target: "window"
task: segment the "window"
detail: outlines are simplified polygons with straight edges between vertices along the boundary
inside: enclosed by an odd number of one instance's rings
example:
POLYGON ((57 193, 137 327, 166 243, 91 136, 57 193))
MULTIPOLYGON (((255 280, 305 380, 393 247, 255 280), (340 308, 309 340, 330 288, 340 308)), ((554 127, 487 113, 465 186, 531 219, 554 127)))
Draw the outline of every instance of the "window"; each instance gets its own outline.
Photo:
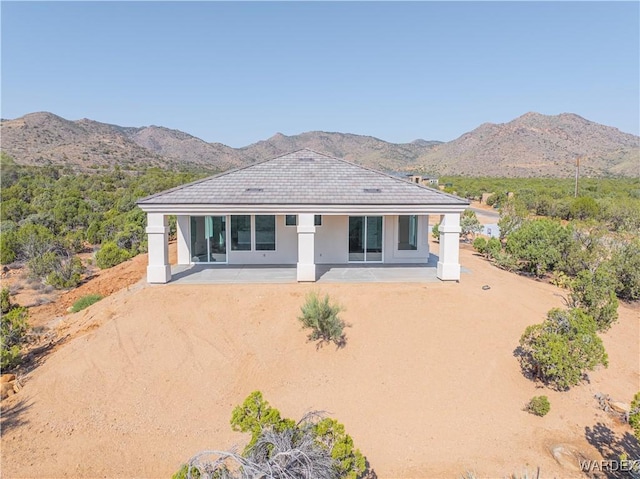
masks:
MULTIPOLYGON (((297 224, 297 215, 285 215, 285 225, 288 226, 296 226, 297 224)), ((314 226, 322 226, 322 215, 314 215, 314 226)))
POLYGON ((275 251, 276 247, 275 230, 275 215, 255 215, 255 223, 256 235, 255 240, 256 250, 261 251, 275 251))
POLYGON ((297 215, 285 215, 285 225, 288 226, 296 226, 297 224, 297 215))
POLYGON ((251 251, 251 215, 231 215, 231 249, 235 251, 251 251))
POLYGON ((398 232, 398 250, 417 250, 417 215, 404 215, 398 217, 398 223, 399 227, 398 232))

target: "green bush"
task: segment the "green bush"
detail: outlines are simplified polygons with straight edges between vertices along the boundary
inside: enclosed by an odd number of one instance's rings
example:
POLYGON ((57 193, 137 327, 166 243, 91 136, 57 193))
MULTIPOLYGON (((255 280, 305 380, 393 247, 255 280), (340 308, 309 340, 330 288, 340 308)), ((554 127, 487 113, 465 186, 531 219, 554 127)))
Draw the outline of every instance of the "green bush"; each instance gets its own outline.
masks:
POLYGON ((496 256, 500 253, 502 249, 502 245, 499 239, 497 238, 491 237, 487 242, 486 248, 488 257, 491 258, 496 258, 496 256))
POLYGON ((10 299, 10 292, 8 288, 3 288, 0 293, 0 309, 2 314, 8 313, 12 306, 10 299))
POLYGON ((592 370, 598 365, 608 366, 608 358, 601 340, 596 333, 596 324, 594 319, 579 309, 563 310, 555 308, 549 311, 547 318, 543 323, 527 327, 520 340, 520 346, 518 353, 523 370, 534 377, 559 390, 565 390, 580 383, 588 370, 592 370))
MULTIPOLYGON (((232 413, 231 424, 233 430, 243 432, 250 432, 252 436, 250 441, 243 453, 243 457, 257 459, 262 462, 270 460, 272 446, 256 454, 264 445, 266 436, 272 437, 274 433, 283 437, 293 438, 293 442, 303 439, 306 434, 310 433, 315 447, 330 454, 332 472, 331 477, 346 479, 355 479, 362 476, 366 470, 366 459, 354 445, 353 439, 347 434, 343 425, 334 419, 330 418, 321 418, 317 415, 312 414, 297 422, 291 419, 283 418, 278 410, 270 406, 259 391, 254 391, 247 397, 242 405, 235 408, 232 413)), ((185 465, 178 473, 183 475, 173 477, 181 479, 186 476, 189 466, 185 465)))
POLYGON ((590 218, 594 219, 598 217, 600 209, 597 203, 593 198, 589 197, 580 197, 575 199, 574 200, 570 207, 569 213, 572 218, 583 220, 590 218))
POLYGON ((234 408, 230 422, 233 430, 241 432, 250 432, 252 436, 250 441, 245 449, 245 454, 253 447, 264 429, 268 427, 277 431, 281 431, 295 427, 295 422, 289 419, 283 419, 277 409, 271 407, 268 402, 264 400, 261 391, 253 391, 245 400, 242 405, 234 408))
POLYGON ((481 254, 485 255, 487 251, 487 240, 483 237, 478 237, 473 241, 472 245, 475 250, 481 254))
POLYGON ((57 253, 53 251, 49 251, 41 255, 33 257, 27 261, 27 265, 29 272, 29 276, 32 278, 45 278, 52 272, 59 268, 61 260, 57 253))
POLYGON ((315 425, 314 430, 316 440, 329 450, 331 451, 331 456, 335 462, 335 467, 337 471, 337 477, 347 479, 357 479, 366 468, 366 460, 359 450, 355 448, 353 440, 350 435, 346 434, 344 426, 336 420, 331 418, 324 418, 315 425))
MULTIPOLYGON (((172 479, 200 479, 201 475, 200 471, 197 467, 191 466, 184 464, 176 473, 172 475, 172 479)), ((217 476, 213 476, 214 478, 217 476)))
POLYGON ((313 341, 319 341, 319 345, 325 342, 334 342, 337 346, 341 347, 346 344, 346 337, 344 333, 345 323, 337 315, 344 309, 340 306, 335 304, 330 304, 330 298, 326 294, 321 301, 316 292, 312 292, 307 295, 305 303, 301 308, 301 316, 298 318, 305 328, 309 328, 312 330, 308 337, 313 341))
POLYGON ((460 221, 461 233, 461 237, 463 240, 467 240, 469 236, 474 237, 483 231, 483 227, 478 219, 476 213, 472 210, 468 209, 463 212, 460 221))
POLYGON ((606 267, 601 265, 593 272, 589 270, 580 271, 574 279, 569 282, 571 291, 569 298, 569 303, 571 307, 577 307, 582 309, 595 320, 598 331, 606 331, 618 319, 618 300, 615 293, 615 289, 618 281, 606 267))
POLYGON ((534 396, 530 401, 527 406, 527 411, 533 414, 540 416, 545 416, 550 410, 550 404, 548 400, 547 396, 534 396))
POLYGON ((634 431, 635 436, 640 442, 640 391, 634 397, 630 405, 629 422, 634 431))
POLYGON ((130 258, 129 252, 117 246, 117 244, 113 242, 105 242, 96 254, 96 264, 102 269, 110 268, 125 261, 130 258))
POLYGON ((17 253, 16 236, 13 231, 4 232, 4 230, 0 235, 0 264, 4 265, 9 264, 15 261, 17 257, 17 253))
POLYGON ((440 237, 439 226, 439 222, 432 227, 432 238, 437 241, 439 241, 440 237))
POLYGON ((546 272, 553 269, 561 260, 570 240, 569 232, 559 222, 546 219, 525 221, 513 232, 508 236, 505 250, 519 262, 519 269, 534 274, 538 277, 544 276, 546 272))
POLYGON ((619 245, 613 249, 611 261, 611 268, 618 279, 618 283, 616 287, 616 292, 619 298, 629 301, 640 300, 640 238, 635 238, 624 244, 619 245))
POLYGON ((85 269, 80 258, 74 256, 60 261, 58 268, 47 276, 47 283, 58 289, 76 288, 81 283, 83 274, 85 269))
POLYGON ((82 297, 75 302, 74 303, 71 308, 71 312, 75 313, 84 309, 94 304, 99 301, 104 297, 99 294, 91 294, 82 297))
POLYGON ((528 212, 523 202, 514 198, 510 198, 500 207, 500 218, 498 222, 498 226, 500 231, 500 240, 507 238, 511 233, 515 231, 521 226, 528 216, 528 212))
POLYGON ((21 350, 28 328, 28 312, 26 308, 11 304, 9 297, 9 292, 7 288, 3 288, 1 295, 2 309, 2 313, 0 317, 0 369, 4 369, 13 367, 19 364, 21 356, 21 350))

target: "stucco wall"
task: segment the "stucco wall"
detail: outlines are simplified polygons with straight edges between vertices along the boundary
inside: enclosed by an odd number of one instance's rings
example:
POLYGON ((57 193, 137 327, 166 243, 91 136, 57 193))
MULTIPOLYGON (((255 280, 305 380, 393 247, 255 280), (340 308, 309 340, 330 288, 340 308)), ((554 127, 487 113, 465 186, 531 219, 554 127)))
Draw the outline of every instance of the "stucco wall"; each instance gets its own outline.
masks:
MULTIPOLYGON (((298 257, 298 239, 296 226, 285 226, 285 215, 276 215, 276 251, 231 251, 229 240, 229 230, 227 234, 227 258, 229 264, 296 264, 298 257)), ((348 262, 348 241, 349 217, 342 215, 322 215, 322 225, 316 227, 315 240, 315 264, 343 264, 348 262)), ((428 238, 429 232, 428 221, 429 217, 425 215, 418 216, 418 250, 397 251, 398 239, 398 216, 394 215, 384 216, 383 225, 384 263, 424 263, 428 260, 429 254, 428 238)), ((202 218, 198 218, 199 228, 204 228, 204 222, 202 218)))
MULTIPOLYGON (((296 264, 298 252, 296 227, 285 226, 285 217, 282 215, 276 215, 276 251, 232 251, 228 244, 228 260, 229 264, 296 264)), ((253 231, 254 236, 256 231, 253 231)))
POLYGON ((428 261, 429 255, 429 245, 428 241, 429 229, 428 223, 429 219, 428 215, 419 215, 417 221, 417 244, 418 248, 415 250, 397 250, 398 240, 398 215, 384 217, 384 263, 424 263, 428 261))

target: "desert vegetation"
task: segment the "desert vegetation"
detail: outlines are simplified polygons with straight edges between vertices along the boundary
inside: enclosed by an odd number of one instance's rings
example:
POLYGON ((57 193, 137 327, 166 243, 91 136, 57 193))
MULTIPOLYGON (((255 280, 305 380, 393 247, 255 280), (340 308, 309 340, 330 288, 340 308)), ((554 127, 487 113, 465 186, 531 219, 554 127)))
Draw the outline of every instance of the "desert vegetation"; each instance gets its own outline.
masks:
POLYGON ((141 171, 123 171, 116 167, 109 171, 78 173, 70 168, 49 166, 41 167, 17 165, 10 157, 2 152, 0 262, 4 265, 18 263, 26 266, 31 277, 60 289, 73 288, 83 279, 84 267, 77 254, 89 248, 97 249, 96 262, 99 267, 108 268, 146 250, 145 215, 135 204, 139 198, 192 180, 205 174, 169 171, 152 168, 141 171))
POLYGON ((550 403, 547 396, 542 395, 540 396, 534 396, 527 405, 526 410, 534 415, 541 416, 545 416, 550 410, 550 403))
POLYGON ((71 308, 71 312, 78 312, 94 304, 102 299, 102 296, 98 294, 90 294, 85 296, 84 296, 79 299, 75 301, 71 308))
POLYGON ((334 419, 325 417, 322 413, 308 413, 299 421, 283 418, 278 410, 270 406, 259 391, 255 391, 246 398, 242 405, 236 407, 232 412, 231 425, 234 430, 251 433, 251 439, 241 454, 234 451, 205 451, 198 454, 180 469, 172 478, 177 479, 212 477, 223 479, 255 479, 266 477, 277 479, 357 479, 363 477, 367 470, 366 459, 354 446, 352 438, 345 432, 345 427, 334 419))
POLYGON ((13 367, 20 361, 22 345, 28 330, 28 313, 27 309, 11 302, 8 288, 3 288, 0 294, 1 309, 0 320, 0 369, 4 370, 13 367))
POLYGON ((338 315, 345 308, 332 302, 327 294, 321 299, 317 292, 310 292, 307 296, 305 302, 301 308, 301 314, 298 318, 304 327, 311 330, 308 336, 309 341, 317 341, 318 346, 327 343, 333 342, 337 347, 343 347, 346 343, 346 337, 344 330, 346 325, 338 315))

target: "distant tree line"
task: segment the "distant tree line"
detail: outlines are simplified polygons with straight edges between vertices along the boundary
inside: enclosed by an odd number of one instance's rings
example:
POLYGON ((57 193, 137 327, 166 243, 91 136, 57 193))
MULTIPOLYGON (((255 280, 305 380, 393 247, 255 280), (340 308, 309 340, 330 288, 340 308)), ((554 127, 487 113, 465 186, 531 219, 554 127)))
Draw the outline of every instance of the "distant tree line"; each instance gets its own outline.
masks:
POLYGON ((105 172, 75 172, 67 167, 39 167, 18 165, 2 152, 0 168, 2 168, 0 214, 0 264, 19 262, 27 265, 30 275, 59 288, 70 288, 78 285, 85 267, 76 255, 89 246, 101 246, 95 257, 99 267, 110 267, 146 250, 146 216, 136 205, 136 201, 143 197, 202 177, 211 172, 171 171, 152 168, 141 171, 123 171, 117 167, 105 172))
POLYGON ((511 194, 517 201, 519 206, 530 214, 563 220, 596 220, 605 225, 612 231, 637 233, 640 229, 640 178, 588 178, 580 179, 577 198, 575 195, 575 184, 573 179, 542 178, 479 178, 445 177, 440 179, 440 183, 446 185, 445 191, 470 199, 480 200, 484 194, 491 194, 486 201, 488 205, 497 208, 504 206, 511 194))

